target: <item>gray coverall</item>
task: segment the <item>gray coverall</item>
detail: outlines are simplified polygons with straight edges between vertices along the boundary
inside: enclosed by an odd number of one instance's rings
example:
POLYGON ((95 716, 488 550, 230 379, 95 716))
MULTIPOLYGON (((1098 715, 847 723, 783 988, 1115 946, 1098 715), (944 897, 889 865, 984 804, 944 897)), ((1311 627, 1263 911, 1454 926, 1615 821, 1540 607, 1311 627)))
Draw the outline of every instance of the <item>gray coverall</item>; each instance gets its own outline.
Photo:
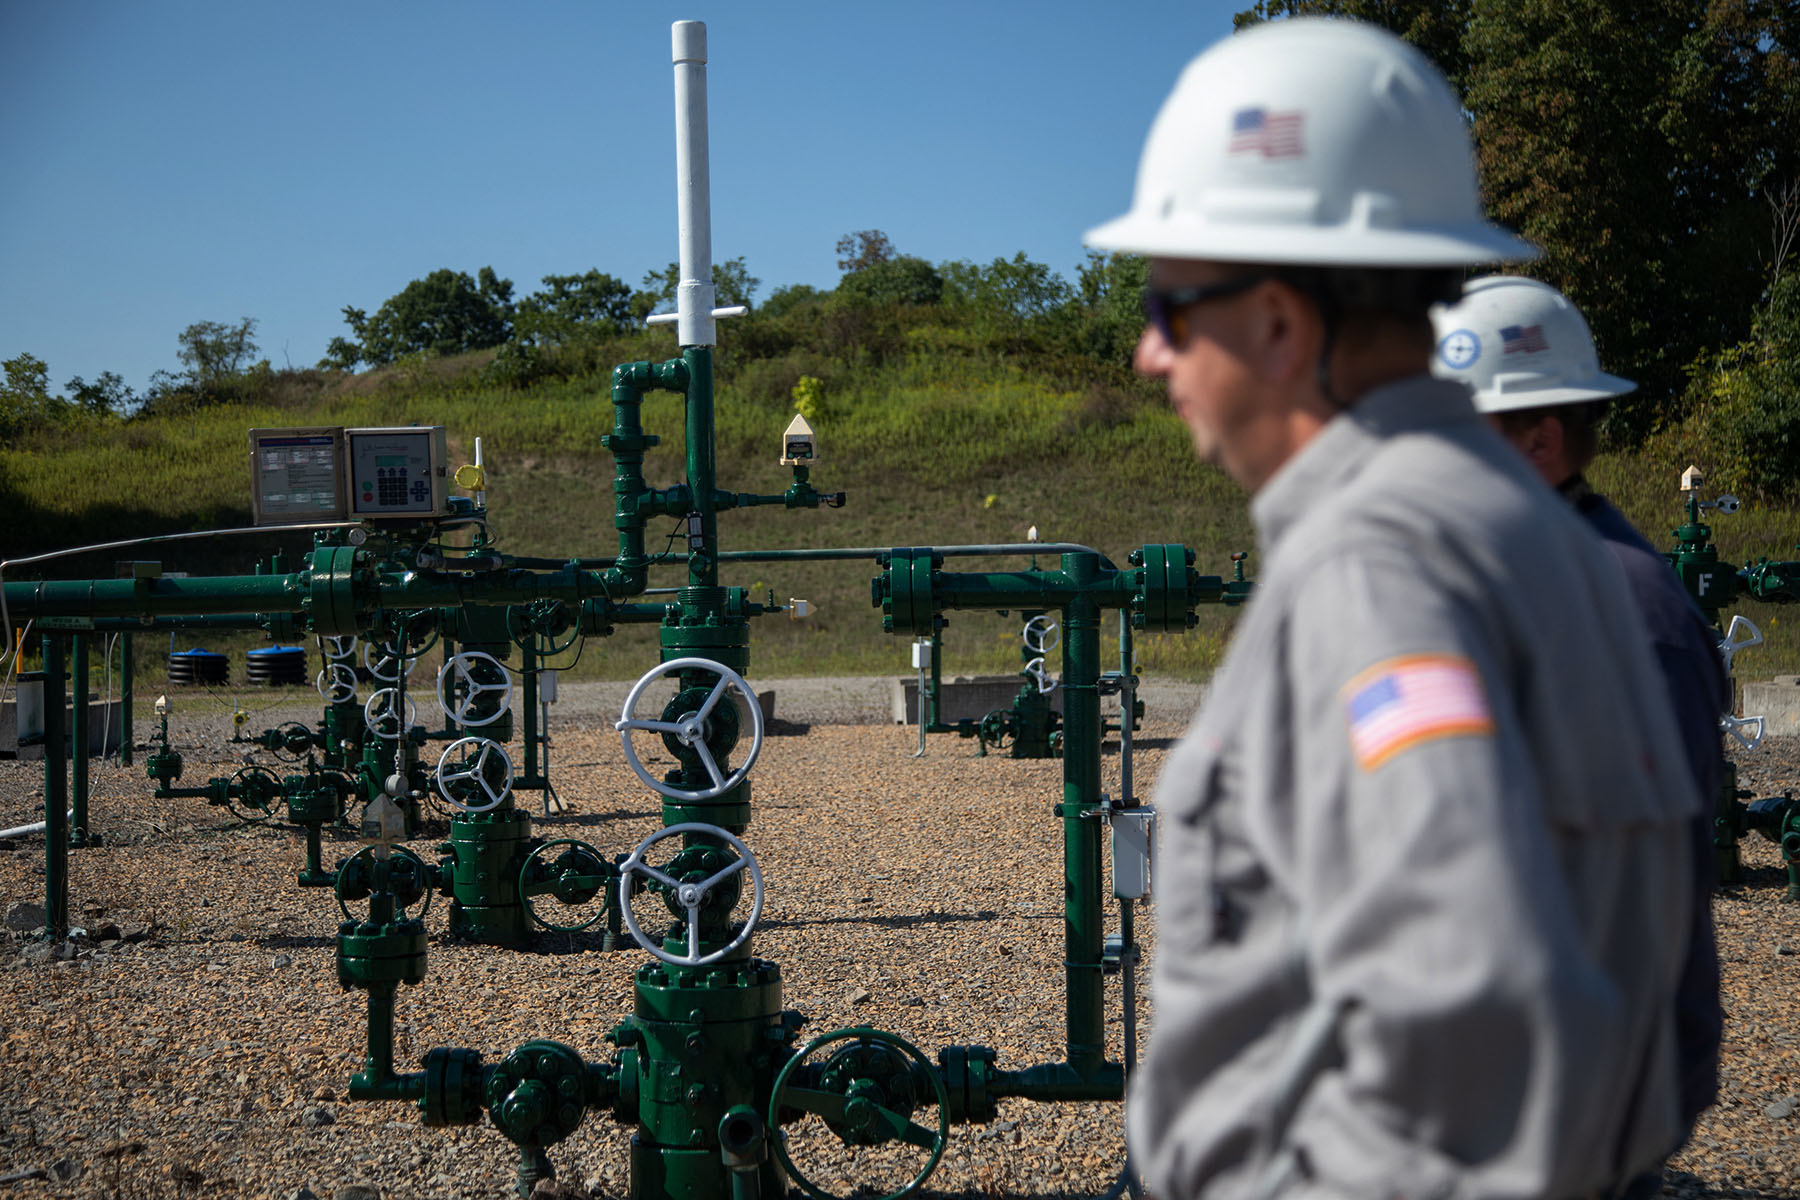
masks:
POLYGON ((1376 389, 1328 425, 1260 490, 1251 507, 1264 555, 1255 595, 1188 734, 1166 762, 1156 790, 1160 832, 1153 1032, 1127 1107, 1133 1162, 1159 1200, 1196 1196, 1575 1197, 1625 1181, 1675 1147, 1681 1136, 1673 1001, 1690 922, 1689 775, 1648 640, 1618 567, 1580 520, 1475 413, 1462 385, 1421 378, 1376 389))

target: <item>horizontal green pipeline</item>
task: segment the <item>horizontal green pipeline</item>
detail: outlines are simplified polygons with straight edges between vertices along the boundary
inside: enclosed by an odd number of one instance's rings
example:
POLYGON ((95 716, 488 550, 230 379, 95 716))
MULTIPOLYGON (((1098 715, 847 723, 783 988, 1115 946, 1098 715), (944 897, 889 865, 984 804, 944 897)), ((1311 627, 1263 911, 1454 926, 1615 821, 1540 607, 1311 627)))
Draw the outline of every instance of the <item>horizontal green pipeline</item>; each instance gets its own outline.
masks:
POLYGON ((1039 1064, 1013 1071, 995 1071, 988 1079, 987 1092, 993 1098, 1017 1098, 1053 1103, 1122 1100, 1125 1093, 1125 1070, 1121 1063, 1102 1061, 1091 1073, 1083 1073, 1066 1063, 1039 1064))
MULTIPOLYGON (((893 553, 896 546, 723 551, 716 556, 718 562, 769 562, 794 561, 871 560, 893 553)), ((926 547, 931 553, 952 557, 1060 555, 1064 553, 1100 553, 1089 546, 1072 543, 1033 543, 1029 542, 926 547)), ((612 566, 616 558, 582 558, 570 560, 519 557, 507 559, 510 565, 527 569, 548 569, 570 565, 585 569, 597 569, 612 566)), ((683 558, 654 562, 650 565, 686 566, 683 558)), ((1117 569, 1103 554, 1099 560, 1105 569, 1117 569)))

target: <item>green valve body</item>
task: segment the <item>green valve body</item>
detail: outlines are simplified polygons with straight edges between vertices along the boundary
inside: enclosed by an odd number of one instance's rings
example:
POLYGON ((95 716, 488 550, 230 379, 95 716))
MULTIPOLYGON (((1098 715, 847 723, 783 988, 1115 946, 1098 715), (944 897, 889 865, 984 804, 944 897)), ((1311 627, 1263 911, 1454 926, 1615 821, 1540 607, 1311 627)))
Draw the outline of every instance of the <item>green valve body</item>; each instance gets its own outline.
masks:
POLYGON ((340 926, 336 957, 338 978, 341 986, 367 988, 382 984, 417 984, 425 978, 427 966, 427 937, 423 922, 411 919, 402 919, 384 924, 345 922, 340 926))
POLYGON ((1061 717, 1052 706, 1050 694, 1042 693, 1034 684, 1028 683, 1018 693, 1012 709, 1014 737, 1009 752, 1011 757, 1017 759, 1043 759, 1059 757, 1062 749, 1061 717))
POLYGON ((1716 546, 1710 542, 1711 527, 1699 520, 1699 503, 1693 495, 1687 501, 1687 522, 1671 532, 1677 541, 1675 547, 1665 555, 1684 587, 1713 624, 1718 625, 1720 611, 1734 601, 1742 589, 1736 567, 1720 560, 1716 546))
POLYGON ((534 844, 530 817, 507 805, 486 813, 460 813, 451 821, 450 839, 438 847, 450 862, 450 934, 484 944, 522 947, 530 941, 531 923, 517 888, 520 871, 534 844))
MULTIPOLYGON (((782 1013, 780 969, 768 961, 752 959, 690 967, 650 963, 637 970, 635 1011, 609 1035, 618 1045, 619 1096, 615 1115, 640 1126, 630 1145, 634 1195, 724 1200, 733 1194, 730 1175, 722 1163, 718 1130, 727 1113, 738 1106, 765 1109, 775 1076, 799 1019, 782 1013)), ((760 1196, 785 1195, 787 1183, 772 1155, 759 1166, 760 1196)))
POLYGON ((684 587, 678 592, 678 603, 671 616, 658 630, 664 661, 682 657, 703 657, 718 662, 741 675, 747 672, 749 660, 749 623, 741 614, 745 599, 744 588, 684 587))
POLYGON ((326 765, 338 770, 353 771, 360 758, 360 749, 367 733, 363 705, 353 701, 327 705, 322 726, 323 758, 326 765))

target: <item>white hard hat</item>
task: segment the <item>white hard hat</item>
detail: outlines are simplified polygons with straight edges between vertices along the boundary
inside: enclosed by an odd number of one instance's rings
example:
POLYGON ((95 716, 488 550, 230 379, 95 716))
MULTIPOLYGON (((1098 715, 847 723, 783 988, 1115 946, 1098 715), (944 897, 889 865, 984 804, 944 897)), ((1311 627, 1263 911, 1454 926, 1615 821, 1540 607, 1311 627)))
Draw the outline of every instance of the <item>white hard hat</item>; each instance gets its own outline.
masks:
POLYGON ((1163 257, 1331 267, 1451 267, 1536 258, 1536 247, 1485 221, 1479 201, 1472 145, 1458 100, 1438 69, 1416 49, 1376 26, 1341 19, 1299 17, 1257 26, 1217 43, 1190 63, 1162 107, 1143 148, 1131 211, 1086 233, 1085 241, 1098 248, 1163 257))
POLYGON ((1488 276, 1466 282, 1461 300, 1453 306, 1434 306, 1432 316, 1437 343, 1432 362, 1434 376, 1466 382, 1473 390, 1478 411, 1489 413, 1603 400, 1635 390, 1634 382, 1602 372, 1589 328, 1578 309, 1555 288, 1522 276, 1488 276))

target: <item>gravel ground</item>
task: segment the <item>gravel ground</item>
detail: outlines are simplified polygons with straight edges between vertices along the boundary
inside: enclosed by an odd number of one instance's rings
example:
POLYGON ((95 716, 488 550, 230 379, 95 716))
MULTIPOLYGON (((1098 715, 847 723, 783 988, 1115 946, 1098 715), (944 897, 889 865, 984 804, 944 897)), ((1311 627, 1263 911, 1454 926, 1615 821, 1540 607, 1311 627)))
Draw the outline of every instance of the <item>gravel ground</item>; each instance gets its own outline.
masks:
MULTIPOLYGON (((154 801, 140 758, 136 766, 98 765, 91 812, 105 844, 72 857, 73 919, 109 939, 78 939, 64 962, 23 933, 0 939, 0 990, 8 1013, 0 1039, 0 1183, 20 1197, 314 1196, 347 1200, 510 1196, 516 1158, 510 1143, 486 1126, 426 1130, 408 1105, 347 1102, 345 1088, 365 1049, 363 994, 339 991, 332 966, 337 909, 328 894, 296 886, 303 842, 290 826, 243 826, 197 800, 154 801)), ((1060 763, 972 757, 972 742, 934 736, 926 758, 912 758, 917 732, 890 724, 887 680, 756 681, 777 691, 775 729, 753 774, 757 817, 746 836, 769 880, 756 952, 782 967, 785 1005, 807 1016, 806 1037, 850 1024, 900 1033, 930 1056, 943 1044, 987 1044, 1007 1068, 1062 1058, 1061 890, 1060 763)), ((1783 876, 1775 849, 1753 835, 1743 846, 1749 881, 1716 901, 1729 1017, 1722 1100, 1671 1167, 1670 1196, 1790 1197, 1800 1193, 1800 1066, 1792 1008, 1800 954, 1800 907, 1781 904, 1783 876)), ((398 998, 396 1060, 407 1070, 432 1046, 472 1046, 491 1062, 532 1037, 564 1041, 593 1062, 611 1054, 602 1036, 629 1008, 638 948, 603 954, 595 934, 546 934, 531 953, 448 942, 441 900, 425 918, 434 935, 427 980, 398 998)), ((1094 1196, 1111 1186, 1122 1162, 1121 1105, 1012 1103, 988 1127, 955 1127, 928 1196, 1094 1196)), ((581 837, 612 855, 659 828, 656 799, 630 773, 605 720, 617 716, 626 685, 567 685, 551 717, 553 782, 570 812, 540 821, 545 837, 581 837)), ((553 1153, 568 1198, 625 1194, 626 1129, 592 1113, 553 1153)), ((225 697, 184 696, 173 718, 187 784, 238 768, 225 697)), ((919 1164, 801 1138, 793 1155, 822 1186, 844 1195, 857 1183, 893 1191, 919 1164)), ((1144 689, 1149 712, 1134 770, 1147 784, 1198 695, 1192 688, 1144 689)), ((1740 760, 1744 785, 1763 795, 1800 785, 1800 742, 1773 739, 1740 760)), ((42 900, 42 841, 0 842, 0 901, 42 900)), ((0 760, 0 826, 41 818, 41 765, 0 760)), ((316 706, 258 710, 247 728, 317 718, 316 706)), ((1122 1004, 1117 985, 1109 990, 1109 1055, 1122 1053, 1122 1004)), ((328 834, 328 862, 355 849, 354 840, 328 834)), ((1105 786, 1116 789, 1119 756, 1108 750, 1105 786)), ((1154 921, 1139 921, 1140 942, 1153 954, 1154 921)))

